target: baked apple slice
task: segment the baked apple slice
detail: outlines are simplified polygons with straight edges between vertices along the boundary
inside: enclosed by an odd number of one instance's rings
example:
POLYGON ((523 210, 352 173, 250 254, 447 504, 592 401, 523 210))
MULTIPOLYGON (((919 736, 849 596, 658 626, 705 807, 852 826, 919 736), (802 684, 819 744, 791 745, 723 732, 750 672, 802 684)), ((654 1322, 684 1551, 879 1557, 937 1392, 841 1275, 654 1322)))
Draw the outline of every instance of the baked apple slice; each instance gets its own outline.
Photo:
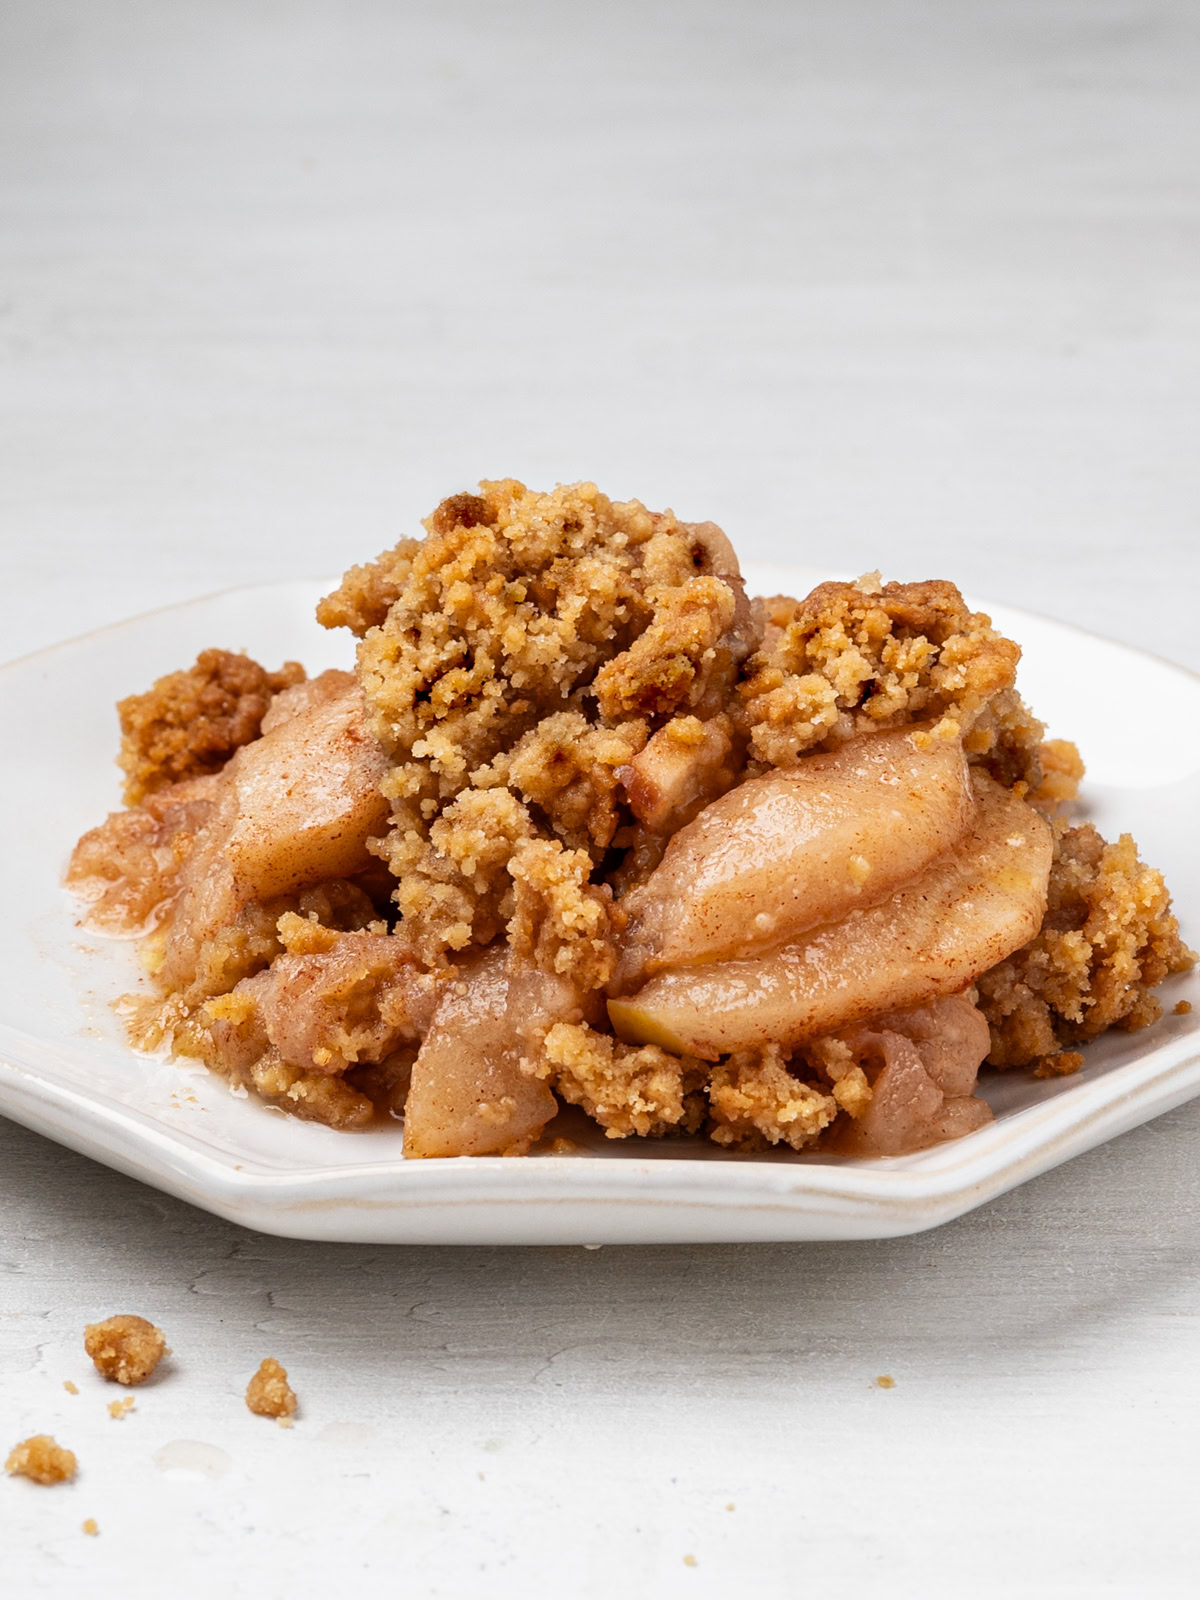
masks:
POLYGON ((1052 845, 1050 827, 1031 807, 985 776, 976 774, 974 820, 966 838, 881 904, 851 912, 761 955, 660 970, 632 997, 610 999, 607 1008, 615 1031, 627 1042, 657 1044, 674 1052, 714 1060, 727 1053, 756 1049, 772 1042, 786 1046, 833 1031, 880 1012, 920 1005, 936 996, 957 993, 1036 934, 1045 914, 1052 845))

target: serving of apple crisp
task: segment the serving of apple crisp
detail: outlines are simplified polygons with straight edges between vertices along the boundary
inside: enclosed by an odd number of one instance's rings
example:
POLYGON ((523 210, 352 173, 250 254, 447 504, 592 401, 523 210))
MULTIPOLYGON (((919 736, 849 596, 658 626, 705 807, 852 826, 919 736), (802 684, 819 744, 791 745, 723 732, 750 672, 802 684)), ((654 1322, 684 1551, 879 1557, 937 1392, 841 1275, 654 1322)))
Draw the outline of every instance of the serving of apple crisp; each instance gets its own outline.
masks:
POLYGON ((154 992, 121 1002, 133 1044, 194 1058, 288 1112, 344 1130, 402 1116, 404 1154, 415 1157, 528 1153, 563 1105, 579 1107, 612 1138, 692 1134, 737 1151, 820 1148, 857 1156, 897 1155, 971 1132, 991 1118, 975 1087, 981 1065, 1059 1075, 1084 1063, 1079 1047, 1109 1027, 1142 1028, 1161 1015, 1155 986, 1191 965, 1160 873, 1142 863, 1128 834, 1113 843, 1066 815, 1084 770, 1073 745, 1050 740, 1015 688, 1020 651, 946 581, 823 583, 805 597, 750 598, 725 533, 576 485, 541 494, 503 480, 441 502, 425 531, 350 572, 318 608, 318 621, 358 638, 357 667, 308 679, 294 662, 273 669, 219 648, 119 704, 127 806, 78 841, 67 877, 98 931, 137 936, 154 992))

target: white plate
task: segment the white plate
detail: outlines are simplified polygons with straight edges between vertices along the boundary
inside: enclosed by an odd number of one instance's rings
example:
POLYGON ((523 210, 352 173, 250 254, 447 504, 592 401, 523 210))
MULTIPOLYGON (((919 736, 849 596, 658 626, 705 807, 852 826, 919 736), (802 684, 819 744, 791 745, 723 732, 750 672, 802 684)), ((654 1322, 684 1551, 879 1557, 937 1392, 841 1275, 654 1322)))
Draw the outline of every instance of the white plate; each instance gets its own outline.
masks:
MULTIPOLYGON (((829 1156, 729 1156, 702 1142, 611 1142, 572 1126, 586 1154, 403 1162, 400 1127, 347 1135, 296 1121, 239 1096, 202 1069, 140 1057, 126 1047, 109 1001, 139 983, 132 945, 89 937, 59 882, 73 840, 118 803, 114 701, 211 646, 244 647, 270 665, 298 657, 312 670, 350 662, 349 639, 319 630, 311 614, 324 585, 296 582, 231 592, 147 615, 26 658, 0 670, 0 719, 8 778, 0 793, 0 836, 5 842, 6 915, 0 940, 0 1112, 74 1149, 245 1226, 296 1237, 369 1242, 564 1243, 839 1239, 893 1236, 934 1226, 1200 1093, 1200 985, 1193 976, 1163 986, 1168 1015, 1153 1030, 1107 1036, 1088 1049, 1086 1068, 1073 1078, 1039 1083, 1026 1074, 984 1075, 996 1123, 960 1141, 904 1158, 859 1162, 829 1156), (1184 996, 1198 1003, 1189 1016, 1169 1014, 1184 996)), ((1083 809, 1109 834, 1133 831, 1147 860, 1165 869, 1192 944, 1200 934, 1200 858, 1193 832, 1200 805, 1200 679, 1173 665, 1032 615, 988 606, 998 624, 1025 646, 1021 687, 1053 732, 1077 739, 1089 766, 1083 809)), ((792 569, 748 574, 759 592, 803 592, 824 574, 792 569)))

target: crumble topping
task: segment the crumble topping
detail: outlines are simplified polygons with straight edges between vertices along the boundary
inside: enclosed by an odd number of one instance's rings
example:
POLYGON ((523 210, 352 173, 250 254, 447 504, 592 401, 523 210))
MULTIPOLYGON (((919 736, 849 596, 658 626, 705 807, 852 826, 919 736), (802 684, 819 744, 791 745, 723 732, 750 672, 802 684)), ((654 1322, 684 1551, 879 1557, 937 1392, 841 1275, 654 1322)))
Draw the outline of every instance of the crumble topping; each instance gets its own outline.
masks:
POLYGON ((509 479, 481 484, 481 494, 450 497, 427 520, 428 538, 413 550, 410 540, 368 569, 360 569, 321 607, 321 621, 347 621, 361 636, 358 663, 372 729, 394 761, 382 787, 392 802, 393 823, 380 852, 396 878, 405 928, 425 960, 495 938, 514 911, 509 864, 519 843, 539 836, 588 850, 595 862, 630 814, 618 795, 618 771, 644 746, 653 724, 727 694, 734 669, 757 638, 727 541, 634 502, 611 502, 589 483, 538 494, 509 479))
MULTIPOLYGON (((96 1369, 107 1380, 126 1385, 139 1385, 149 1378, 168 1351, 163 1331, 146 1319, 136 1315, 116 1315, 85 1327, 84 1346, 96 1369)), ((132 1400, 113 1403, 132 1408, 132 1400)))
POLYGON ((126 776, 124 794, 127 805, 135 805, 151 793, 182 780, 218 771, 236 749, 257 737, 273 695, 305 678, 304 669, 293 661, 272 674, 246 655, 212 648, 201 653, 193 667, 163 676, 144 694, 130 696, 117 704, 122 738, 118 761, 126 776))
MULTIPOLYGON (((996 632, 986 614, 970 612, 956 586, 942 580, 880 585, 877 574, 856 583, 824 582, 801 601, 779 596, 766 602, 767 629, 761 650, 750 660, 739 692, 753 756, 764 765, 787 768, 810 750, 842 742, 865 732, 923 720, 961 737, 970 756, 988 767, 1002 782, 1036 788, 1042 777, 1041 744, 1044 727, 1028 712, 1014 689, 1020 646, 996 632)), ((1070 763, 1061 744, 1057 756, 1064 790, 1070 763)))
POLYGON ((569 1104, 580 1106, 604 1129, 608 1139, 660 1135, 675 1131, 696 1132, 704 1122, 705 1104, 702 1092, 707 1074, 705 1067, 693 1058, 675 1056, 656 1046, 632 1047, 581 1024, 557 1023, 546 1034, 541 1058, 533 1070, 550 1081, 559 1096, 569 1104))
POLYGON ((735 1054, 713 1068, 708 1091, 713 1123, 711 1137, 717 1144, 753 1150, 783 1143, 798 1151, 812 1144, 836 1116, 840 1106, 831 1093, 813 1083, 805 1082, 790 1070, 786 1054, 778 1045, 769 1045, 760 1052, 735 1054))
POLYGON ((1005 1068, 1030 1066, 1057 1074, 1076 1070, 1082 1059, 1074 1048, 1114 1026, 1130 1031, 1145 1027, 1162 1016, 1162 1005, 1152 990, 1168 976, 1190 970, 1197 957, 1183 944, 1161 872, 1142 863, 1130 834, 1108 844, 1091 823, 1073 826, 1057 820, 1046 917, 1040 931, 1030 943, 979 979, 980 1004, 992 1028, 991 1066, 1005 1068))

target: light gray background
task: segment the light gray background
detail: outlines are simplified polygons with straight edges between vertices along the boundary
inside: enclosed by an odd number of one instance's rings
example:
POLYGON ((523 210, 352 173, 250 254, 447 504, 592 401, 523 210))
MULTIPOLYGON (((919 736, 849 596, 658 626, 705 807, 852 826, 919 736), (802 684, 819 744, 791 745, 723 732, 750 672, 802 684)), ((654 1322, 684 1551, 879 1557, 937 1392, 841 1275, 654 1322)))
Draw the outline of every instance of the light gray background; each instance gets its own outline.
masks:
MULTIPOLYGON (((488 475, 575 479, 724 524, 746 555, 959 582, 1200 666, 1200 96, 1200 14, 1191 3, 878 3, 521 5, 10 0, 0 10, 0 525, 6 657, 151 606, 237 583, 335 571, 391 542, 444 494, 488 475)), ((5 1123, 0 1139, 0 1446, 41 1425, 77 1445, 84 1476, 65 1492, 0 1481, 4 1576, 15 1594, 324 1594, 336 1585, 407 1594, 770 1595, 1192 1595, 1200 1324, 1195 1220, 1200 1106, 1182 1109, 932 1236, 878 1246, 525 1252, 337 1249, 259 1239, 140 1188, 5 1123), (79 1327, 113 1308, 160 1317, 178 1353, 175 1372, 116 1424, 80 1371, 79 1327), (292 1367, 306 1418, 288 1435, 242 1413, 237 1390, 268 1350, 292 1367), (154 1456, 180 1437, 219 1447, 210 1478, 180 1470, 201 1455, 154 1456), (78 1533, 105 1483, 101 1538, 78 1533)))

